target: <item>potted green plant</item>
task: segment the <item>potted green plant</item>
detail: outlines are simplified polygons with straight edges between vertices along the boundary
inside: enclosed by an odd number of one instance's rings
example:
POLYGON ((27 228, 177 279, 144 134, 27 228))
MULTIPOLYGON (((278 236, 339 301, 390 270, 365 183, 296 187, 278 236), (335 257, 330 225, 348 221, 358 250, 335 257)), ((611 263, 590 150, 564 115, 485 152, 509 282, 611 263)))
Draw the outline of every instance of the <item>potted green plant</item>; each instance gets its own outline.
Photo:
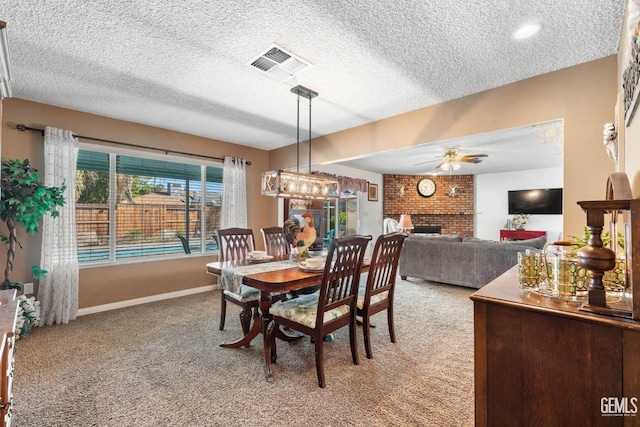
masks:
MULTIPOLYGON (((11 281, 10 276, 13 269, 13 263, 17 246, 23 247, 17 240, 17 227, 22 225, 28 234, 36 234, 39 229, 39 221, 44 215, 49 214, 56 218, 59 214, 57 208, 64 205, 65 201, 62 195, 66 188, 64 185, 60 187, 47 187, 40 180, 36 170, 30 166, 28 159, 21 161, 17 159, 10 160, 2 159, 0 170, 1 174, 0 197, 0 218, 6 223, 8 235, 0 233, 0 239, 8 246, 4 279, 0 285, 0 289, 20 289, 23 282, 11 281)), ((27 297, 22 294, 19 298, 19 305, 16 330, 18 338, 27 334, 31 329, 39 323, 40 313, 39 302, 33 297, 27 297)), ((30 268, 35 279, 43 277, 47 272, 35 265, 30 268)))
MULTIPOLYGON (((587 227, 584 227, 584 231, 582 236, 574 235, 569 236, 575 241, 577 248, 583 247, 587 245, 590 237, 589 231, 587 227)), ((601 233, 601 237, 604 247, 609 247, 611 241, 611 237, 609 231, 605 231, 601 233)), ((619 231, 617 234, 617 247, 624 249, 624 236, 619 231)))
MULTIPOLYGON (((63 194, 67 186, 55 187, 48 187, 41 182, 36 170, 30 166, 28 159, 21 161, 17 159, 9 160, 3 158, 1 164, 0 209, 0 219, 6 223, 8 234, 0 234, 0 239, 8 246, 4 281, 0 285, 0 289, 20 289, 21 283, 9 279, 13 269, 13 263, 17 246, 23 247, 17 240, 17 226, 22 226, 28 234, 36 234, 39 230, 39 220, 48 213, 54 218, 59 215, 57 208, 66 204, 63 194)), ((36 266, 32 266, 32 271, 36 279, 42 276, 47 272, 36 266)))

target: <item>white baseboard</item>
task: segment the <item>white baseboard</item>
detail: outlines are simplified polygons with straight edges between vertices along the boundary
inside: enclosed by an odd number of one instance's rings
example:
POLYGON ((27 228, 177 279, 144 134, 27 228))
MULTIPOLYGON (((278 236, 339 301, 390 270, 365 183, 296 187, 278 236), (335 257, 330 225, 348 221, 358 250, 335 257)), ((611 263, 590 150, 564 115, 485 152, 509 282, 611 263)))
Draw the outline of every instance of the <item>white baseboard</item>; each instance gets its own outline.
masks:
POLYGON ((107 304, 78 309, 78 316, 81 316, 91 314, 122 308, 148 303, 158 301, 180 297, 200 293, 216 290, 216 285, 208 285, 205 286, 178 291, 144 297, 107 304))

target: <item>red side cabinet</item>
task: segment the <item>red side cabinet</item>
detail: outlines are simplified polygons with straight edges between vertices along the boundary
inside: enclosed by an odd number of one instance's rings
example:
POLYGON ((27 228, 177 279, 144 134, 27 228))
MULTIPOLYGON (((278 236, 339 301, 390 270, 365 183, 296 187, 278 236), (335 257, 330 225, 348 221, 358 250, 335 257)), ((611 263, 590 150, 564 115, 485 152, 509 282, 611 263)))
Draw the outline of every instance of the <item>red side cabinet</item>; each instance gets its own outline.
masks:
POLYGON ((524 240, 531 239, 547 235, 546 231, 521 230, 506 230, 502 229, 500 232, 500 240, 524 240))

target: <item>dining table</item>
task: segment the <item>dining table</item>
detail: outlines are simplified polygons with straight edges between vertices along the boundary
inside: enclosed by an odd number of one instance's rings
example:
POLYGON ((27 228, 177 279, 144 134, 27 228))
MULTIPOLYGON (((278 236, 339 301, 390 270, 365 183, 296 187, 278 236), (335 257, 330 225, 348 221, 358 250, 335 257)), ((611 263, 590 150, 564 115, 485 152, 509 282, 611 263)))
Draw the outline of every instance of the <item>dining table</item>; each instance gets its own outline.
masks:
MULTIPOLYGON (((218 285, 224 290, 229 290, 239 294, 241 284, 250 286, 260 291, 259 302, 259 311, 254 315, 253 322, 247 334, 238 340, 220 344, 226 348, 239 348, 247 345, 261 333, 263 338, 264 370, 265 377, 268 382, 274 381, 271 368, 272 356, 271 347, 268 335, 268 328, 271 321, 269 310, 272 305, 272 296, 316 285, 321 282, 324 269, 311 269, 305 268, 295 260, 290 260, 288 256, 283 257, 274 257, 267 262, 256 262, 248 259, 206 263, 207 273, 218 277, 218 285)), ((274 328, 273 332, 277 338, 287 341, 297 340, 303 336, 289 336, 278 328, 274 328)), ((368 264, 363 264, 362 271, 368 271, 368 264)))
MULTIPOLYGON (((254 315, 253 322, 247 334, 236 341, 220 344, 226 348, 239 348, 248 344, 261 333, 263 338, 264 364, 265 376, 268 382, 273 380, 271 368, 271 348, 268 336, 267 329, 271 320, 269 309, 272 303, 272 296, 315 285, 321 282, 323 270, 310 270, 301 268, 299 264, 288 257, 274 257, 267 262, 257 262, 247 259, 207 263, 206 268, 208 273, 218 277, 218 283, 223 290, 229 290, 239 294, 239 285, 246 285, 260 290, 259 305, 259 312, 254 315)), ((277 338, 288 341, 300 338, 299 336, 287 336, 278 327, 274 332, 277 338)))

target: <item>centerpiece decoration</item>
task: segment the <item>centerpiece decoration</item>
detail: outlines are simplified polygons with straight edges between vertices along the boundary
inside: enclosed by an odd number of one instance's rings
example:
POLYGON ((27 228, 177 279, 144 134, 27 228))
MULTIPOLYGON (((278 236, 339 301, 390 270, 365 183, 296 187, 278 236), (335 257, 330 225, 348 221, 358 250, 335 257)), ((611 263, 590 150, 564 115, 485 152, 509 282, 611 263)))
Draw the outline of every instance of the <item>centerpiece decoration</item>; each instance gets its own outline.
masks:
POLYGON ((527 214, 517 214, 513 216, 512 222, 513 226, 518 230, 524 230, 524 225, 527 223, 529 215, 527 214))
POLYGON ((301 225, 297 218, 291 218, 286 220, 283 226, 283 231, 287 240, 292 246, 294 251, 297 255, 297 259, 300 260, 311 257, 308 248, 316 241, 317 234, 314 225, 312 213, 306 212, 301 215, 302 216, 304 223, 301 225))

